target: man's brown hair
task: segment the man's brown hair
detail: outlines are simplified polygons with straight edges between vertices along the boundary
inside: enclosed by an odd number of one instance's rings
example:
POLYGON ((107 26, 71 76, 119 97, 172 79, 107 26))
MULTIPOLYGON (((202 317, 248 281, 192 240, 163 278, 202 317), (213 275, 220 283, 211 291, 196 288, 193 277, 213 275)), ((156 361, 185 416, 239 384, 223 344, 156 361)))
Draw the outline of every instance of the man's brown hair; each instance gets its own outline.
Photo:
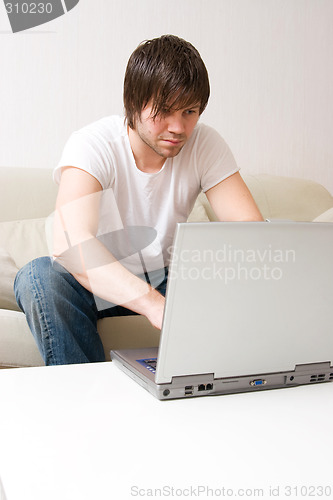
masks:
POLYGON ((199 114, 203 112, 207 104, 210 92, 208 73, 199 53, 192 44, 174 35, 164 35, 158 38, 142 42, 131 55, 126 68, 124 83, 124 100, 125 116, 130 127, 134 130, 136 120, 141 114, 142 109, 152 100, 152 114, 153 118, 166 113, 172 109, 181 109, 194 106, 199 106, 199 114))

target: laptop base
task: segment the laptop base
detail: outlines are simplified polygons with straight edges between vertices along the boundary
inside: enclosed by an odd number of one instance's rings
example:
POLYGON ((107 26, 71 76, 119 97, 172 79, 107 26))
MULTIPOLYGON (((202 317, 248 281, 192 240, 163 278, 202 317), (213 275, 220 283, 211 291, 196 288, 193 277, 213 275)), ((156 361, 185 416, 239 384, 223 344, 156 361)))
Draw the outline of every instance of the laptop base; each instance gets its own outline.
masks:
POLYGON ((140 360, 157 357, 158 348, 136 350, 135 349, 111 351, 111 360, 123 371, 140 385, 160 400, 166 400, 195 397, 251 392, 289 387, 333 381, 333 368, 329 361, 325 362, 296 365, 294 370, 283 372, 252 375, 238 377, 214 378, 214 374, 202 374, 174 377, 170 383, 156 385, 154 373, 142 365, 140 360))

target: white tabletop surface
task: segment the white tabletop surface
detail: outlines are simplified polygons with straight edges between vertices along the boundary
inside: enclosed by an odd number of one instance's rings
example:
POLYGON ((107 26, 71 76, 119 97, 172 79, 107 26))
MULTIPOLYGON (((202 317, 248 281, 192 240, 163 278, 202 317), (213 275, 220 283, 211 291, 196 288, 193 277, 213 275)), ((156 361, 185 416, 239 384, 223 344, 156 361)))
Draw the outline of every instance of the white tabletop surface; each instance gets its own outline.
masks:
POLYGON ((333 383, 235 395, 160 402, 121 372, 111 363, 4 370, 0 370, 0 474, 8 500, 97 500, 147 498, 230 498, 242 496, 248 498, 333 498, 333 435, 331 426, 333 410, 333 383), (319 487, 327 487, 322 496, 319 487))

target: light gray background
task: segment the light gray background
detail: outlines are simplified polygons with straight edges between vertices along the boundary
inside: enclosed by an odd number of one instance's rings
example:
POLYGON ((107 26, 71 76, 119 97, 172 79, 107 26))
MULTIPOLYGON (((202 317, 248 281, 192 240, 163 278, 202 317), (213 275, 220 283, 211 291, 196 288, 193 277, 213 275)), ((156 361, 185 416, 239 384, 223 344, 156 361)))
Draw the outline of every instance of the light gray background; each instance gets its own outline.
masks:
POLYGON ((211 78, 212 98, 201 120, 216 127, 228 142, 243 173, 264 173, 311 178, 323 184, 333 193, 333 143, 332 139, 333 121, 333 31, 330 26, 333 15, 333 1, 328 0, 170 0, 81 0, 73 10, 56 20, 26 32, 12 34, 4 6, 0 4, 0 110, 0 165, 52 168, 58 160, 66 139, 73 130, 108 114, 122 113, 122 83, 128 56, 141 40, 172 32, 187 39, 199 49, 206 63, 211 78))

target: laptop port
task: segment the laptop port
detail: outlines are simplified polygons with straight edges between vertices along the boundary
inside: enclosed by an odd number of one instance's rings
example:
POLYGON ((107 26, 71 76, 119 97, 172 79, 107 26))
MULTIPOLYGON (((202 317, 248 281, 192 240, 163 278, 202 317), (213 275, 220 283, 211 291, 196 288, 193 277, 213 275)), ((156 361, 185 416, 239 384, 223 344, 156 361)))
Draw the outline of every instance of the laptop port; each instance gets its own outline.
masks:
POLYGON ((262 379, 255 379, 257 380, 250 381, 250 385, 255 387, 256 386, 261 386, 266 384, 267 383, 266 380, 262 379))
POLYGON ((193 390, 185 390, 185 396, 189 395, 193 395, 193 390))
POLYGON ((209 383, 206 385, 206 390, 212 390, 213 388, 213 384, 209 383))
POLYGON ((192 386, 185 386, 185 391, 193 391, 194 387, 192 386))
POLYGON ((202 391, 206 390, 206 388, 205 384, 201 384, 199 385, 198 386, 198 391, 202 391))

